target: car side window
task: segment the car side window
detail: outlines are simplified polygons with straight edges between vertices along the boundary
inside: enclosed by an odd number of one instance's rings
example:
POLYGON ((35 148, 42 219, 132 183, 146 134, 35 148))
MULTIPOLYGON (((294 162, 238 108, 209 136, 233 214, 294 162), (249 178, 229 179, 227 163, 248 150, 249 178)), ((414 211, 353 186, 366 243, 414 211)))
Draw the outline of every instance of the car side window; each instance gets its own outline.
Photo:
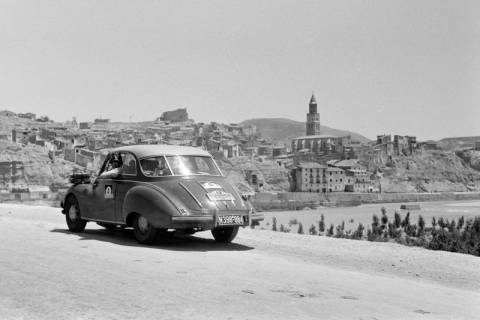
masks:
POLYGON ((170 169, 169 169, 164 157, 160 156, 158 157, 154 157, 142 159, 140 160, 140 164, 142 168, 143 172, 145 176, 151 177, 170 176, 171 174, 170 169))
POLYGON ((120 170, 121 174, 128 175, 137 175, 136 162, 135 158, 132 154, 128 153, 120 155, 122 159, 122 166, 120 170))

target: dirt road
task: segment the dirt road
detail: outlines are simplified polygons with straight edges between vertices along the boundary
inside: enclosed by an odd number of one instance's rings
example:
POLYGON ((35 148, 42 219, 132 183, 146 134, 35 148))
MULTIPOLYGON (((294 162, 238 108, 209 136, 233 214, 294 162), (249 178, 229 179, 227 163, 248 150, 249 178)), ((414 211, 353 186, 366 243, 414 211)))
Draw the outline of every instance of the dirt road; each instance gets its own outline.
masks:
POLYGON ((233 244, 225 245, 216 244, 207 232, 190 237, 166 239, 152 247, 138 245, 129 231, 109 232, 90 222, 84 234, 73 234, 68 232, 62 216, 56 208, 0 205, 0 318, 5 319, 467 319, 480 318, 480 258, 472 256, 407 247, 388 243, 377 243, 243 229, 233 244))

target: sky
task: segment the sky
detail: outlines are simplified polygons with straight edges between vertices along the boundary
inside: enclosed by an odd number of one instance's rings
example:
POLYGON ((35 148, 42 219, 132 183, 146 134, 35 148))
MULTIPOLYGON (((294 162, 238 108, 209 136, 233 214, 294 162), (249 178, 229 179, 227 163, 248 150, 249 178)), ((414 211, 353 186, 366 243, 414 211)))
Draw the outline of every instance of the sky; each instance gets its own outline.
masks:
POLYGON ((153 120, 168 110, 187 107, 190 117, 198 122, 234 123, 253 118, 287 118, 305 122, 310 95, 315 92, 322 125, 358 132, 372 139, 383 133, 415 135, 420 139, 439 139, 443 137, 480 135, 480 1, 403 0, 351 1, 260 1, 220 1, 86 0, 79 1, 21 0, 0 0, 0 109, 46 115, 57 121, 69 120, 74 116, 80 121, 92 121, 100 116, 115 121, 138 121, 153 120))

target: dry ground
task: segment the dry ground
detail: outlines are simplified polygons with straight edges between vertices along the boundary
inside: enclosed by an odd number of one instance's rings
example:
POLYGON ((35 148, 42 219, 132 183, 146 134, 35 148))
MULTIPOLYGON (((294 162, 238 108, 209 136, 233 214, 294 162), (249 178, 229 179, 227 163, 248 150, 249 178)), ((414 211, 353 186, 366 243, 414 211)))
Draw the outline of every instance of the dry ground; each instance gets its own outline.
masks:
POLYGON ((208 233, 201 233, 192 237, 166 239, 151 247, 138 245, 129 231, 108 232, 90 222, 84 234, 72 234, 67 231, 62 214, 55 208, 0 204, 0 318, 5 319, 466 319, 480 318, 480 258, 472 256, 407 247, 388 243, 376 243, 246 229, 242 229, 234 243, 229 245, 216 244, 208 233))

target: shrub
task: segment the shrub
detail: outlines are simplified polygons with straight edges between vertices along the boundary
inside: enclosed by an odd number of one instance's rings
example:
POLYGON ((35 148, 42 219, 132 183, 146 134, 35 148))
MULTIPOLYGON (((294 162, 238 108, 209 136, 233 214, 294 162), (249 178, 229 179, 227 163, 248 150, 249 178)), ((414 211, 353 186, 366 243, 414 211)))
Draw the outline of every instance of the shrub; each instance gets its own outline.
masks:
POLYGON ((327 231, 327 236, 331 237, 332 235, 333 237, 334 231, 334 226, 335 225, 331 224, 327 231))
MULTIPOLYGON (((386 210, 384 211, 382 210, 381 225, 382 223, 383 228, 386 228, 386 226, 388 223, 388 216, 386 214, 386 210)), ((385 208, 381 208, 383 209, 385 208)))
POLYGON ((319 223, 319 232, 322 232, 322 234, 325 230, 325 219, 323 214, 321 214, 321 217, 319 223))
POLYGON ((272 231, 277 231, 277 221, 276 217, 273 217, 272 220, 272 231))
POLYGON ((459 230, 461 230, 463 227, 465 223, 465 217, 463 216, 461 216, 458 221, 457 228, 459 230))
POLYGON ((304 234, 303 227, 302 223, 299 223, 298 225, 298 229, 297 233, 300 234, 304 234))
POLYGON ((296 219, 291 219, 289 222, 289 226, 296 225, 298 224, 298 220, 296 219))
POLYGON ((279 228, 280 232, 282 232, 289 233, 290 231, 290 229, 285 227, 282 223, 280 226, 280 230, 279 228))
POLYGON ((401 215, 397 212, 395 212, 394 217, 394 227, 396 228, 400 228, 401 226, 401 220, 402 222, 401 215))
POLYGON ((407 212, 407 213, 404 219, 401 224, 402 227, 407 229, 410 224, 410 212, 407 212))
POLYGON ((315 226, 313 223, 309 229, 309 234, 312 235, 317 235, 317 231, 315 226))
POLYGON ((420 236, 424 234, 425 228, 425 221, 422 215, 419 215, 418 222, 418 231, 417 235, 420 236))
POLYGON ((344 231, 343 233, 342 227, 341 225, 337 225, 336 230, 335 237, 340 238, 342 238, 344 235, 344 231))
POLYGON ((352 236, 353 239, 362 239, 363 237, 363 233, 365 229, 365 228, 362 223, 359 223, 358 227, 357 228, 354 232, 352 236))

